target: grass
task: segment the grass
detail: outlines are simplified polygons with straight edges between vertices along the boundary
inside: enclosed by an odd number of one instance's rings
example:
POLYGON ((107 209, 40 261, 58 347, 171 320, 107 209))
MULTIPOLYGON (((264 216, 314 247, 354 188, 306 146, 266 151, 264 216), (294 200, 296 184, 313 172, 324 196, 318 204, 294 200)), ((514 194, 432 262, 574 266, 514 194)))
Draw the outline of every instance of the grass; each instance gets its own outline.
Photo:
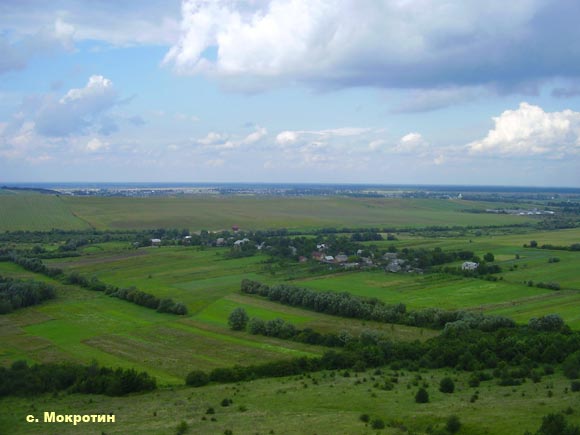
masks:
MULTIPOLYGON (((477 389, 467 385, 468 373, 439 370, 419 373, 421 380, 417 381, 417 372, 398 372, 398 381, 390 392, 373 387, 373 383, 395 373, 387 369, 384 376, 369 371, 344 377, 339 373, 333 378, 329 372, 315 373, 308 377, 265 379, 231 385, 211 385, 196 389, 183 387, 123 398, 75 395, 43 396, 24 399, 18 398, 0 399, 0 406, 7 411, 0 414, 0 425, 11 428, 11 434, 71 434, 86 433, 172 435, 178 423, 184 421, 189 425, 188 433, 222 434, 229 429, 235 434, 273 433, 278 434, 374 434, 378 432, 358 419, 361 414, 383 419, 388 427, 378 433, 401 434, 400 427, 405 426, 410 433, 426 434, 428 427, 443 428, 449 415, 458 415, 462 424, 461 434, 482 435, 486 434, 503 435, 523 434, 527 429, 533 433, 540 427, 542 416, 550 413, 561 412, 569 407, 576 410, 580 404, 580 393, 565 392, 571 382, 558 374, 547 376, 539 383, 528 382, 516 387, 499 387, 492 381, 483 382, 477 389), (24 416, 31 414, 42 417, 44 411, 53 411, 59 414, 76 414, 115 413, 115 424, 84 424, 79 427, 68 424, 26 423, 24 416), (452 394, 439 393, 437 386, 444 376, 452 376, 457 390, 452 394), (422 382, 426 382, 431 401, 426 404, 416 404, 413 397, 422 382), (220 405, 224 398, 231 398, 234 402, 226 408, 220 405), (469 400, 476 391, 479 398, 474 403, 469 400), (208 415, 206 410, 213 407, 216 414, 208 415), (547 391, 552 391, 552 397, 548 397, 547 391)), ((572 424, 580 424, 580 414, 576 412, 566 417, 572 424)))

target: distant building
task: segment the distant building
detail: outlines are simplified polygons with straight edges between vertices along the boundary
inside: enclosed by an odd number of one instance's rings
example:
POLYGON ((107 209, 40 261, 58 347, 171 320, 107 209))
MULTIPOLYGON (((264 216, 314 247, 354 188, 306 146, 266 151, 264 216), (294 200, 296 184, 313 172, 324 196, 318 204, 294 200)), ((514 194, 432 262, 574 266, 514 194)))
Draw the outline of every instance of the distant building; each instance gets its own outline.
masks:
POLYGON ((154 246, 160 246, 162 241, 160 240, 162 239, 154 238, 152 239, 151 240, 151 245, 154 246))
POLYGON ((300 256, 298 260, 299 260, 300 263, 304 263, 307 262, 307 258, 304 256, 300 256))
POLYGON ((323 253, 318 251, 313 251, 315 252, 312 252, 311 256, 314 260, 321 261, 324 259, 324 255, 323 253))
POLYGON ((348 256, 343 254, 339 254, 334 257, 336 258, 334 258, 337 263, 344 263, 348 261, 348 256))
POLYGON ((233 225, 232 228, 233 231, 235 232, 239 231, 239 226, 237 225, 233 225))
POLYGON ((248 238, 244 238, 244 239, 237 240, 234 242, 234 246, 236 247, 240 247, 241 245, 246 243, 250 241, 248 238))
POLYGON ((392 253, 388 252, 383 255, 383 259, 388 260, 393 260, 397 258, 397 253, 392 253))
POLYGON ((223 246, 225 243, 225 239, 222 237, 216 239, 216 246, 223 246))
POLYGON ((466 262, 463 263, 461 267, 462 270, 467 270, 469 271, 478 269, 479 263, 466 261, 466 262))
POLYGON ((330 255, 326 255, 328 256, 324 256, 324 261, 327 262, 331 263, 334 262, 334 257, 330 255))
POLYGON ((393 262, 391 263, 385 267, 385 271, 389 272, 394 273, 400 272, 402 268, 401 267, 397 262, 393 262))

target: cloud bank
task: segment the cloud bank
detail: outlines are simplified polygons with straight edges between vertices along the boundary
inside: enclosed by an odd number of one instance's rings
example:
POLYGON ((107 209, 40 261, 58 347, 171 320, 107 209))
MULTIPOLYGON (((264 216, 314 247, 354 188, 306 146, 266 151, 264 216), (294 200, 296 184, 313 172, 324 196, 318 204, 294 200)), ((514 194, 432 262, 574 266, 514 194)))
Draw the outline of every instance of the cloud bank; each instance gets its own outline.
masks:
MULTIPOLYGON (((319 0, 267 0, 252 2, 240 2, 229 0, 184 0, 182 6, 181 35, 166 55, 163 62, 183 74, 208 74, 224 81, 244 79, 244 86, 257 88, 297 82, 302 82, 316 88, 333 87, 370 86, 389 88, 444 89, 439 94, 428 96, 417 105, 439 105, 439 99, 465 99, 464 87, 485 85, 502 92, 522 92, 522 83, 531 83, 559 76, 578 76, 580 72, 580 55, 572 41, 580 39, 580 28, 575 22, 580 13, 580 3, 574 0, 521 0, 510 2, 491 0, 484 2, 453 0, 438 2, 423 0, 319 0)), ((412 106, 401 110, 416 110, 412 106)))

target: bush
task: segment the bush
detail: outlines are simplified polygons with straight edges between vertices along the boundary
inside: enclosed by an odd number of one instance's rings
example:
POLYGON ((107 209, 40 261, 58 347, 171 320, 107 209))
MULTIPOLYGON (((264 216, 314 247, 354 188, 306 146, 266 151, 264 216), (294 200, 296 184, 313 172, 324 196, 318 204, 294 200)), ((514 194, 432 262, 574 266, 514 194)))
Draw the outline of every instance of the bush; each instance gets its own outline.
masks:
POLYGON ((359 420, 365 423, 368 423, 370 420, 370 416, 367 414, 361 414, 359 418, 359 420))
POLYGON ((571 386, 570 388, 572 392, 579 392, 580 390, 580 381, 573 381, 571 382, 571 386))
POLYGON ((379 418, 375 418, 377 419, 373 419, 371 423, 371 427, 374 429, 383 429, 385 426, 385 424, 383 420, 379 418))
POLYGON ((457 433, 460 429, 461 428, 461 424, 460 419, 455 415, 451 415, 453 416, 448 417, 446 424, 446 429, 449 433, 453 434, 457 433))
POLYGON ((187 375, 186 380, 186 385, 196 387, 200 387, 208 384, 210 380, 208 375, 204 372, 200 370, 194 370, 187 375))
POLYGON ((415 402, 418 403, 428 403, 429 401, 429 395, 427 391, 423 388, 420 388, 416 394, 415 397, 415 402))
POLYGON ((439 390, 444 393, 445 393, 449 394, 454 392, 455 385, 452 379, 448 377, 444 377, 440 382, 439 390))
POLYGON ((175 431, 176 435, 182 435, 186 433, 188 429, 188 425, 185 421, 181 421, 177 426, 175 431))

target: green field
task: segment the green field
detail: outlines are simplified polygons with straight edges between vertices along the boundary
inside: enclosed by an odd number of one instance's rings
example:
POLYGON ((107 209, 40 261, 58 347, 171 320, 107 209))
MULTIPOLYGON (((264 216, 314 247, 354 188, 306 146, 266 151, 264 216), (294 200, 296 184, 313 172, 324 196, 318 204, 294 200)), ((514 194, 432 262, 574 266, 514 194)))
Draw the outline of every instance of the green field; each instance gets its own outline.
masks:
POLYGON ((90 227, 98 229, 127 229, 186 228, 193 231, 229 229, 234 224, 246 229, 288 228, 293 229, 309 229, 325 227, 411 227, 441 225, 495 225, 534 222, 533 218, 505 215, 464 213, 463 209, 481 209, 491 206, 485 203, 454 200, 407 199, 369 199, 334 197, 315 197, 297 198, 275 197, 241 197, 233 196, 215 197, 193 196, 141 198, 97 197, 79 197, 24 194, 0 195, 0 230, 22 230, 79 229, 90 227))
POLYGON ((68 204, 64 202, 62 198, 58 196, 31 194, 19 194, 7 195, 0 195, 0 231, 31 230, 47 231, 54 228, 76 230, 88 229, 91 226, 81 218, 76 216, 68 204))

